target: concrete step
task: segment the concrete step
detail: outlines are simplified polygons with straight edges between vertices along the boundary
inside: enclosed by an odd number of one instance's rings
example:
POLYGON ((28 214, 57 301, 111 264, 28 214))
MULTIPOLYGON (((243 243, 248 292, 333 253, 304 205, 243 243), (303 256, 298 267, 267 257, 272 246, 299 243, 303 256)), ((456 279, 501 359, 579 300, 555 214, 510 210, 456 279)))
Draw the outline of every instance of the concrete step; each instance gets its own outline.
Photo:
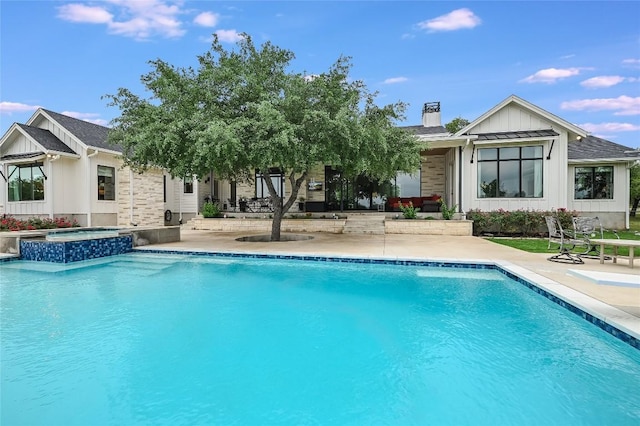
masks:
POLYGON ((385 235, 385 215, 356 215, 349 214, 342 233, 351 234, 385 235))

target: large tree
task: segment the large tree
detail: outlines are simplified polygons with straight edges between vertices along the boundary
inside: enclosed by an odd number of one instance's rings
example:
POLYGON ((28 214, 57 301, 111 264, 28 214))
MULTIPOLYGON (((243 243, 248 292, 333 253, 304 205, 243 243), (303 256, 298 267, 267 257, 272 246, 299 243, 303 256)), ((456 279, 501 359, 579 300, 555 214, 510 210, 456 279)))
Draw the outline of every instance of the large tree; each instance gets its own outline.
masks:
POLYGON ((454 134, 465 127, 471 123, 466 119, 459 116, 455 118, 450 122, 446 124, 445 123, 445 127, 450 133, 454 134))
POLYGON ((380 107, 362 82, 349 78, 350 60, 342 56, 325 73, 308 75, 289 70, 295 55, 268 42, 257 48, 246 33, 234 49, 225 49, 215 36, 210 50, 198 57, 198 68, 178 68, 159 59, 149 62, 153 70, 140 79, 151 95, 144 99, 121 87, 115 95, 107 95, 111 105, 120 108, 121 115, 114 119, 109 139, 123 148, 125 164, 140 170, 150 167, 164 167, 172 176, 183 177, 194 175, 200 178, 213 170, 218 178, 240 181, 252 180, 256 169, 262 174, 273 202, 274 209, 271 240, 280 241, 281 219, 296 200, 300 188, 312 166, 319 164, 330 165, 341 169, 346 176, 365 174, 374 179, 389 179, 399 171, 413 172, 419 167, 419 148, 414 137, 393 124, 404 117, 405 104, 399 103, 380 107), (288 179, 291 189, 287 200, 279 197, 270 177, 270 170, 279 169, 288 179))

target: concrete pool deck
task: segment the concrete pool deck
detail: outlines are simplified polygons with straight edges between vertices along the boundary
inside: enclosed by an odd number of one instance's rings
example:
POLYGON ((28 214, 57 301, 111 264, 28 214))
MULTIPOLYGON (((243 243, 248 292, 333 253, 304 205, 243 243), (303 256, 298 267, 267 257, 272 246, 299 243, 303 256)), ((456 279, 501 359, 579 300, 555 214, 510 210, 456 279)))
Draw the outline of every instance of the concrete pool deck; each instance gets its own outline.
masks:
POLYGON ((529 253, 491 242, 481 238, 465 236, 440 236, 391 234, 379 235, 311 233, 314 238, 310 240, 279 242, 240 242, 235 239, 252 234, 191 230, 183 226, 181 233, 181 241, 142 247, 137 249, 189 251, 283 254, 353 257, 418 259, 432 261, 453 261, 494 263, 511 272, 534 283, 549 292, 571 302, 585 311, 616 325, 636 338, 640 337, 640 288, 634 288, 627 285, 603 285, 601 279, 590 279, 590 274, 615 277, 623 276, 625 282, 640 280, 640 270, 628 268, 628 259, 619 259, 617 265, 610 261, 600 264, 598 259, 584 259, 584 264, 579 265, 556 263, 547 260, 550 254, 529 253), (582 272, 577 274, 570 270, 582 272))

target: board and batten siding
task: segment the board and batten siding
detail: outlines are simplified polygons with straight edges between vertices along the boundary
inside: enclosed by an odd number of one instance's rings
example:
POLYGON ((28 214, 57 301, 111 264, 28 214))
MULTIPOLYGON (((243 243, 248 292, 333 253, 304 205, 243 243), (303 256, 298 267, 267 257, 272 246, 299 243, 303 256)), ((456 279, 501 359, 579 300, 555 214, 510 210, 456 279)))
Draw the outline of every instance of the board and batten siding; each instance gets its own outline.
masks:
POLYGON ((630 188, 626 185, 621 184, 621 182, 627 182, 629 177, 629 171, 626 164, 596 163, 589 163, 587 164, 573 164, 569 166, 569 174, 567 182, 568 202, 568 209, 586 213, 591 216, 598 216, 605 227, 609 228, 620 229, 627 228, 626 217, 626 211, 628 207, 630 192, 630 188), (575 174, 576 167, 597 167, 600 166, 613 166, 613 199, 594 199, 586 200, 574 198, 575 174))
POLYGON ((471 209, 479 209, 483 211, 494 211, 500 209, 511 211, 516 210, 535 210, 544 211, 568 207, 566 182, 568 173, 567 162, 568 132, 563 129, 558 129, 556 125, 515 105, 509 105, 486 119, 473 128, 470 133, 474 134, 513 131, 538 130, 554 128, 559 135, 555 137, 531 141, 519 142, 500 142, 485 144, 476 144, 474 153, 473 142, 464 147, 461 166, 466 189, 462 195, 465 212, 471 209), (478 198, 478 150, 486 148, 527 146, 541 145, 543 149, 543 196, 539 198, 478 198), (551 150, 552 139, 555 141, 551 150), (473 156, 474 163, 470 163, 473 156))
POLYGON ((81 155, 81 156, 85 154, 85 150, 84 147, 75 137, 53 122, 49 120, 43 115, 41 115, 32 123, 29 125, 36 127, 50 131, 50 132, 64 143, 70 148, 77 154, 81 155))

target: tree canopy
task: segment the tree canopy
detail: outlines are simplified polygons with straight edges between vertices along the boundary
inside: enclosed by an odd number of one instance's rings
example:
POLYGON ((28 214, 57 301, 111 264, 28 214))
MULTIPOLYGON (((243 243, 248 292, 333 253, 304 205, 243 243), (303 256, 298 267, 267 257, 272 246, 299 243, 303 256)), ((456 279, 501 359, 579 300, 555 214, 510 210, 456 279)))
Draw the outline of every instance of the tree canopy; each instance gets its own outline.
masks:
POLYGON ((280 240, 280 219, 297 198, 297 194, 311 167, 320 163, 340 168, 347 177, 366 174, 372 178, 388 179, 400 171, 412 172, 419 166, 419 150, 415 137, 394 124, 403 118, 405 105, 401 102, 380 107, 375 104, 375 94, 369 92, 363 83, 349 78, 350 58, 340 57, 325 73, 309 75, 289 70, 294 53, 266 42, 258 49, 246 33, 235 49, 225 49, 215 36, 210 50, 198 57, 198 66, 185 68, 175 67, 159 59, 148 62, 153 69, 140 79, 151 96, 142 98, 125 88, 120 88, 115 95, 106 95, 111 105, 120 108, 121 115, 113 120, 109 139, 123 148, 125 164, 141 170, 151 167, 164 167, 172 176, 183 177, 194 175, 201 178, 212 170, 218 178, 238 181, 251 180, 256 169, 262 173, 274 203, 274 217, 271 239, 280 240), (278 196, 270 178, 269 169, 279 168, 291 183, 291 193, 286 202, 278 196))
POLYGON ((469 124, 470 124, 469 120, 466 119, 461 117, 456 117, 450 122, 446 124, 445 125, 445 129, 446 128, 448 132, 454 134, 465 127, 469 124))

